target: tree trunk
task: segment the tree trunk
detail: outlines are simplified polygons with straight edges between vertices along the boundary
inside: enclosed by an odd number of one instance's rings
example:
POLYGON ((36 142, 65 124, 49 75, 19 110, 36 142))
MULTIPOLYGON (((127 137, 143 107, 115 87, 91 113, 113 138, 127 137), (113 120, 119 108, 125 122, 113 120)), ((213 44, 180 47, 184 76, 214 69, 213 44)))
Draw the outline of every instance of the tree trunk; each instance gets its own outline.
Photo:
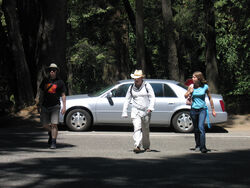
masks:
POLYGON ((130 23, 133 29, 134 33, 136 33, 136 25, 135 16, 130 4, 131 3, 127 0, 123 0, 123 3, 125 7, 126 12, 127 12, 130 23))
POLYGON ((218 93, 218 83, 219 79, 217 63, 216 56, 216 41, 215 24, 214 5, 213 1, 211 0, 206 0, 208 1, 204 1, 204 8, 206 12, 206 38, 207 42, 206 51, 206 77, 209 84, 210 90, 214 93, 218 93))
MULTIPOLYGON (((9 67, 7 66, 11 63, 7 63, 6 59, 7 60, 10 59, 6 56, 9 54, 8 51, 8 45, 7 36, 5 30, 5 29, 1 20, 0 21, 0 42, 1 40, 0 45, 0 76, 2 80, 2 77, 10 78, 10 72, 8 70, 9 67)), ((0 10, 0 17, 2 17, 2 13, 0 10)), ((0 8, 1 10, 1 6, 0 8)))
POLYGON ((114 25, 113 34, 114 36, 114 48, 115 55, 117 62, 116 67, 117 65, 118 74, 117 76, 119 80, 124 79, 128 79, 129 63, 128 41, 128 37, 127 26, 121 18, 121 11, 119 10, 117 10, 115 15, 114 16, 114 21, 113 19, 114 25), (115 23, 119 23, 120 24, 116 24, 115 26, 115 23))
MULTIPOLYGON (((151 58, 152 51, 145 46, 144 47, 146 54, 145 53, 146 62, 146 67, 144 71, 147 75, 147 76, 151 75, 149 76, 154 77, 156 76, 155 73, 154 67, 152 63, 151 58)), ((134 13, 128 0, 123 0, 123 3, 125 7, 125 9, 128 15, 129 21, 132 27, 134 33, 136 36, 136 22, 134 13)))
POLYGON ((176 81, 180 80, 178 62, 177 52, 177 48, 176 46, 173 28, 173 17, 171 7, 171 0, 162 0, 162 12, 165 28, 166 43, 167 47, 168 61, 168 67, 167 65, 169 75, 169 79, 178 80, 176 81))
POLYGON ((16 0, 4 0, 3 3, 3 9, 5 17, 8 30, 8 35, 13 57, 13 60, 15 64, 15 72, 17 92, 16 91, 15 99, 17 106, 18 107, 22 107, 31 105, 34 101, 33 89, 32 88, 31 79, 29 69, 27 64, 21 35, 20 31, 19 22, 18 16, 16 11, 17 7, 17 3, 16 0))
POLYGON ((60 69, 59 73, 62 80, 67 81, 66 51, 66 22, 67 4, 67 0, 40 0, 41 8, 41 19, 38 34, 38 40, 40 44, 37 54, 39 58, 38 66, 37 83, 37 89, 39 92, 39 86, 42 78, 45 72, 44 71, 46 67, 52 63, 56 63, 60 69))
POLYGON ((141 68, 145 74, 146 68, 145 54, 144 37, 144 23, 143 6, 143 0, 136 0, 136 55, 137 65, 141 64, 141 68))
POLYGON ((37 78, 38 72, 37 67, 38 59, 39 57, 37 56, 38 52, 37 51, 39 46, 39 42, 40 42, 38 37, 40 20, 41 20, 41 7, 39 1, 40 0, 23 0, 21 1, 16 1, 18 2, 17 7, 18 14, 20 22, 20 30, 22 37, 23 41, 23 45, 26 57, 26 60, 30 71, 31 79, 33 90, 34 95, 36 95, 37 91, 37 78))

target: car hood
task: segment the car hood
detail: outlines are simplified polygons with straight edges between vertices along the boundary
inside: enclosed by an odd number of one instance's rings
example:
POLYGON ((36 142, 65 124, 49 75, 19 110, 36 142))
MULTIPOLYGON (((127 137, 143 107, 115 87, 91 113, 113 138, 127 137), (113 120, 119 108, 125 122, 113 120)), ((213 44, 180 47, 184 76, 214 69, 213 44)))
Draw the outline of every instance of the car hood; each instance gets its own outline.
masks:
POLYGON ((87 95, 89 94, 82 94, 80 95, 76 95, 66 96, 66 100, 71 100, 78 99, 87 98, 91 98, 87 95))

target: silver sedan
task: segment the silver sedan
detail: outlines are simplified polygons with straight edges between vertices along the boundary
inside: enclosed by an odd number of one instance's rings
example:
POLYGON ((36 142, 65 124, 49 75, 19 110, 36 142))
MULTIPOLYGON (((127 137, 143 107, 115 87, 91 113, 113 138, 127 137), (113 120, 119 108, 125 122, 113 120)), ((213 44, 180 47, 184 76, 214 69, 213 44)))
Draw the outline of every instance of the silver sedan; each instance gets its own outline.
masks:
MULTIPOLYGON (((104 124, 120 126, 131 124, 131 119, 121 117, 125 96, 129 87, 135 81, 131 80, 122 80, 93 94, 88 94, 67 96, 66 101, 66 112, 64 116, 60 115, 60 122, 66 124, 71 131, 88 131, 92 125, 106 125, 104 124)), ((170 80, 148 79, 144 79, 150 83, 154 90, 156 98, 155 109, 152 114, 151 122, 150 126, 158 127, 171 126, 178 132, 188 133, 193 131, 193 124, 189 113, 190 109, 190 105, 186 105, 186 100, 184 96, 187 88, 177 81, 170 80)), ((227 112, 225 111, 223 99, 221 95, 212 94, 212 98, 214 103, 216 113, 216 117, 213 117, 211 113, 211 109, 207 96, 206 101, 209 112, 210 123, 214 124, 217 123, 221 123, 227 121, 227 112)), ((130 113, 130 107, 128 111, 130 113)))

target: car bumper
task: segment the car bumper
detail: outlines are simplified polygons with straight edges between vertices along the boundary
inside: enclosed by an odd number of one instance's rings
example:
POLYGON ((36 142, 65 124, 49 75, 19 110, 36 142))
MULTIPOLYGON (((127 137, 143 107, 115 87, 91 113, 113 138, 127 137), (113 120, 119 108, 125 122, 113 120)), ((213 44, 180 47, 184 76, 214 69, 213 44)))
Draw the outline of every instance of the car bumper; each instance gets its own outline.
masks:
MULTIPOLYGON (((217 112, 216 115, 216 117, 213 117, 211 112, 210 114, 209 112, 209 117, 210 123, 214 124, 218 123, 222 123, 227 121, 228 120, 228 116, 227 112, 217 112)), ((207 121, 204 122, 207 123, 207 121)))

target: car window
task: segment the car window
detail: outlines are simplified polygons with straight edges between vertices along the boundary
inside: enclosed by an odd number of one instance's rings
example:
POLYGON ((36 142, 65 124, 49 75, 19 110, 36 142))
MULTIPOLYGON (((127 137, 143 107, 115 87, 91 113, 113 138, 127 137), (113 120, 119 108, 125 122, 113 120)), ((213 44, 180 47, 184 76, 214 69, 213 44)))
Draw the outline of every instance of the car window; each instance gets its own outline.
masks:
POLYGON ((151 85, 154 91, 156 97, 163 97, 163 88, 162 84, 153 83, 149 84, 151 85))
POLYGON ((177 97, 177 96, 173 90, 169 85, 165 84, 164 85, 164 97, 177 97))
POLYGON ((104 93, 113 87, 115 86, 113 85, 112 85, 102 88, 99 90, 92 93, 88 94, 88 96, 95 97, 102 95, 104 93))
POLYGON ((125 97, 128 89, 131 84, 124 84, 115 89, 111 91, 112 93, 112 97, 125 97))

